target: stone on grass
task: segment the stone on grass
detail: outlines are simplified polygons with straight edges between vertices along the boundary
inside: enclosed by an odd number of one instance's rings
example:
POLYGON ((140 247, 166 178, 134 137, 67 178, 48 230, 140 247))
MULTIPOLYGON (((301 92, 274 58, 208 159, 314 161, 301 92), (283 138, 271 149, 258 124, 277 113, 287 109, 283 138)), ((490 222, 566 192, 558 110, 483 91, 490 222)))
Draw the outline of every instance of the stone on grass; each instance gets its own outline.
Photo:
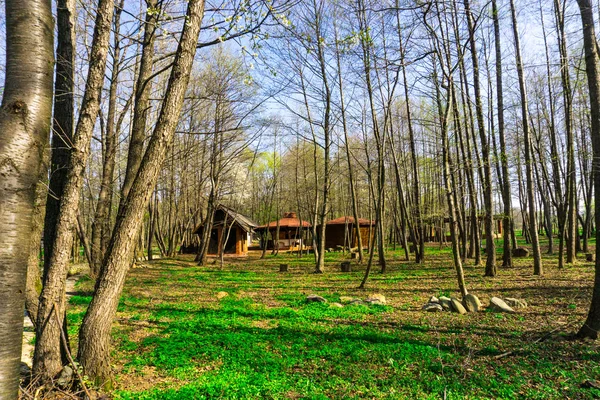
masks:
POLYGON ((422 308, 423 311, 430 312, 440 312, 444 311, 444 310, 441 304, 437 303, 430 303, 432 302, 425 304, 422 308))
POLYGON ((437 297, 433 296, 429 299, 428 303, 440 303, 439 299, 437 297))
POLYGON ((482 305, 478 297, 472 294, 467 294, 463 299, 462 303, 468 312, 478 312, 482 307, 482 305))
POLYGON ((449 297, 441 296, 440 295, 439 302, 445 311, 451 311, 451 300, 449 297))
POLYGON ((329 306, 337 308, 342 308, 344 307, 341 303, 335 302, 329 304, 331 305, 329 306))
POLYGON ((385 305, 386 303, 386 299, 384 295, 378 294, 373 294, 368 298, 364 301, 371 304, 376 304, 385 305))
POLYGON ((314 294, 310 294, 306 299, 307 302, 318 302, 327 303, 327 301, 324 297, 314 294))
POLYGON ((343 303, 349 303, 356 299, 352 298, 354 297, 346 296, 340 296, 340 302, 343 303))
POLYGON ((512 253, 512 256, 517 258, 528 257, 529 253, 529 250, 525 248, 519 247, 520 248, 515 248, 512 253))
POLYGON ((497 297, 492 297, 490 300, 490 304, 488 308, 493 311, 498 312, 514 313, 515 312, 513 308, 512 308, 501 299, 497 297))
POLYGON ((526 301, 522 299, 512 298, 504 298, 504 302, 509 306, 514 309, 518 309, 525 308, 528 306, 526 301))
POLYGON ((451 298, 451 303, 452 311, 461 314, 465 314, 468 312, 459 300, 455 298, 451 298))
POLYGON ((349 305, 362 305, 366 303, 360 299, 354 299, 347 304, 349 305))
POLYGON ((219 292, 218 292, 216 296, 219 300, 224 298, 228 296, 229 294, 227 292, 221 291, 219 292))

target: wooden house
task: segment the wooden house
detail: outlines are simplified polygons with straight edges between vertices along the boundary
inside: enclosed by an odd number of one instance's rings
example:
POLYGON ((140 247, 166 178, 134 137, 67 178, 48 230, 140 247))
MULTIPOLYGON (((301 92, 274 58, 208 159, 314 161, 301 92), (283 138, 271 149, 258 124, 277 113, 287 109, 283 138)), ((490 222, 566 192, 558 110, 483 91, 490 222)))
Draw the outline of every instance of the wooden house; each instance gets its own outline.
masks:
MULTIPOLYGON (((220 254, 220 250, 224 249, 224 254, 247 255, 249 243, 251 242, 252 234, 257 226, 257 224, 247 217, 223 205, 219 205, 215 211, 213 225, 210 237, 208 252, 210 254, 220 254), (223 247, 223 241, 227 241, 223 247)), ((202 235, 203 225, 199 225, 194 231, 195 234, 202 235)))
MULTIPOLYGON (((325 247, 327 248, 336 248, 339 246, 349 247, 353 248, 358 246, 358 240, 354 223, 354 217, 350 216, 345 216, 328 221, 326 224, 325 247)), ((375 228, 375 221, 359 218, 358 223, 363 247, 367 247, 374 236, 375 228)))
POLYGON ((311 224, 306 221, 300 220, 295 212, 286 212, 280 220, 270 222, 257 228, 256 231, 263 233, 268 232, 271 239, 267 242, 267 247, 272 249, 275 248, 282 250, 292 250, 300 248, 305 245, 304 240, 307 230, 311 228, 311 224), (279 228, 279 234, 276 233, 279 228))

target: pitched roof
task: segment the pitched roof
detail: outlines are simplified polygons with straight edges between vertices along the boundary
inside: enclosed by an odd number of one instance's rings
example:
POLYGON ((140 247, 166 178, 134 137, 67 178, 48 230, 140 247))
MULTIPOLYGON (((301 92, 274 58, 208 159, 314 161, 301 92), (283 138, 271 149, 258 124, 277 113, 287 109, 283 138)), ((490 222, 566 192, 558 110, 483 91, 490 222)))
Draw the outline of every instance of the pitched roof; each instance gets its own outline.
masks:
POLYGON ((295 213, 289 213, 284 213, 284 217, 277 221, 272 221, 267 224, 259 226, 257 229, 265 229, 276 228, 279 221, 279 228, 298 228, 302 226, 304 228, 308 228, 312 225, 307 221, 301 220, 297 218, 295 213))
MULTIPOLYGON (((234 221, 239 225, 245 230, 249 232, 253 231, 258 226, 256 223, 246 216, 237 212, 230 208, 223 205, 218 205, 215 210, 215 212, 219 210, 225 213, 227 225, 234 221)), ((202 223, 193 230, 195 234, 199 233, 203 225, 202 223)), ((214 221, 213 226, 214 227, 221 225, 223 225, 223 220, 219 221, 214 221)))
MULTIPOLYGON (((349 224, 354 224, 354 217, 350 216, 344 216, 331 220, 326 223, 328 225, 349 224)), ((358 221, 359 226, 364 226, 375 225, 375 221, 372 221, 367 219, 359 218, 358 221)))

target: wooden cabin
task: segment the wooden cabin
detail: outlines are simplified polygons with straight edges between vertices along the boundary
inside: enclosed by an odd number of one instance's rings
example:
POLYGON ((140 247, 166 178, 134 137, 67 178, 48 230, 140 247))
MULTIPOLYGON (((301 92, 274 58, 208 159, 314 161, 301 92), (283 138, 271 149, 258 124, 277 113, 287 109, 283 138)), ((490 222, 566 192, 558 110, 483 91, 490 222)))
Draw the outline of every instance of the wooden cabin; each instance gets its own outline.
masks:
POLYGON ((267 243, 267 248, 272 249, 276 248, 280 250, 296 250, 305 247, 304 239, 306 236, 306 232, 311 228, 311 224, 307 221, 300 220, 295 212, 286 212, 280 220, 270 222, 267 224, 257 227, 255 231, 262 233, 268 232, 271 238, 267 243), (279 228, 279 234, 276 233, 279 228))
MULTIPOLYGON (((213 225, 211 232, 208 250, 208 254, 219 254, 222 248, 225 254, 234 254, 240 256, 245 256, 248 252, 248 247, 251 242, 253 232, 258 225, 247 217, 223 205, 219 205, 215 211, 213 225), (223 247, 223 241, 227 242, 223 247)), ((203 230, 203 225, 200 225, 194 230, 194 234, 201 235, 203 230)))
MULTIPOLYGON (((339 246, 349 247, 353 248, 358 246, 358 240, 354 223, 354 217, 350 216, 345 216, 328 221, 326 224, 325 247, 327 248, 336 248, 339 246)), ((359 218, 358 223, 363 247, 367 247, 374 236, 375 228, 375 221, 359 218)))

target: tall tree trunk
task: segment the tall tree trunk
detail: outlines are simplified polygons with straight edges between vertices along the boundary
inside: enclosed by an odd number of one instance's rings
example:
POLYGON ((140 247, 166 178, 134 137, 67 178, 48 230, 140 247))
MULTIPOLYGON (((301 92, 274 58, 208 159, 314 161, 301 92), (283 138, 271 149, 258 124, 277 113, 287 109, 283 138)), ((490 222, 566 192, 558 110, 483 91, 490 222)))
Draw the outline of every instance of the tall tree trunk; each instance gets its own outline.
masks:
POLYGON ((105 137, 103 143, 103 153, 102 174, 96 209, 92 226, 91 250, 92 258, 92 265, 90 265, 90 274, 93 278, 97 277, 99 272, 106 248, 106 235, 109 229, 110 224, 109 217, 109 211, 112 201, 112 192, 116 157, 118 133, 116 127, 116 123, 115 119, 116 115, 118 80, 120 71, 120 55, 121 51, 120 38, 120 18, 124 0, 120 0, 120 5, 115 7, 113 27, 114 25, 114 31, 112 53, 112 69, 110 81, 108 101, 108 110, 106 121, 105 137))
POLYGON ((492 0, 492 7, 495 43, 497 108, 498 110, 498 128, 500 147, 500 159, 502 175, 503 220, 502 219, 503 237, 503 267, 512 267, 511 235, 512 227, 512 203, 509 172, 508 169, 508 161, 506 149, 505 133, 504 110, 503 82, 502 73, 502 54, 500 36, 501 38, 497 4, 497 0, 492 0))
POLYGON ((52 105, 54 52, 53 45, 54 24, 50 0, 7 0, 5 4, 6 28, 6 62, 5 83, 0 114, 0 200, 0 269, 2 277, 0 281, 0 337, 2 341, 0 348, 0 399, 16 399, 18 394, 27 268, 36 188, 49 135, 52 105))
MULTIPOLYGON (((386 142, 385 138, 386 132, 385 125, 381 130, 377 118, 373 91, 373 87, 371 81, 371 43, 369 39, 366 35, 361 35, 361 43, 364 74, 369 103, 374 135, 376 144, 377 156, 377 195, 375 203, 376 228, 378 240, 378 256, 382 274, 386 271, 387 263, 386 264, 383 228, 383 221, 385 190, 385 146, 386 142)), ((366 11, 364 1, 358 0, 358 13, 359 25, 362 32, 369 32, 369 27, 367 26, 366 11)), ((368 260, 372 260, 371 256, 368 260)))
POLYGON ((112 380, 110 362, 110 336, 111 328, 132 256, 137 235, 131 235, 139 230, 145 210, 156 183, 167 148, 172 139, 183 103, 192 66, 204 11, 204 0, 189 0, 184 25, 159 117, 136 177, 122 209, 117 218, 116 224, 96 286, 94 295, 83 320, 79 334, 79 359, 85 373, 98 383, 109 387, 112 380))
MULTIPOLYGON (((344 146, 347 162, 349 186, 350 190, 354 222, 353 226, 357 240, 358 263, 361 264, 364 259, 362 238, 360 232, 358 205, 355 185, 354 170, 352 165, 350 149, 346 116, 346 110, 344 100, 343 82, 341 66, 339 45, 337 37, 337 26, 334 18, 336 53, 336 58, 338 73, 338 81, 340 97, 340 107, 344 137, 344 146)), ((348 247, 352 247, 352 243, 350 243, 348 247)))
POLYGON ((65 305, 65 286, 71 247, 74 235, 74 228, 78 212, 81 188, 83 183, 83 174, 89 153, 90 143, 99 107, 100 94, 103 84, 111 30, 110 28, 114 6, 113 2, 108 0, 100 0, 98 5, 86 87, 80 110, 79 118, 73 140, 73 147, 70 153, 66 179, 57 220, 53 248, 48 265, 45 271, 44 282, 39 304, 33 372, 44 380, 53 378, 62 368, 60 331, 63 324, 65 305))
POLYGON ((135 96, 132 127, 130 137, 127 161, 119 208, 120 209, 127 197, 133 181, 138 171, 142 159, 148 114, 150 109, 150 103, 149 103, 152 84, 151 80, 153 67, 155 33, 158 22, 158 18, 161 13, 157 12, 158 0, 145 0, 147 7, 144 28, 144 37, 138 75, 135 88, 135 96))
MULTIPOLYGON (((591 124, 591 135, 594 159, 600 158, 600 67, 598 63, 598 55, 594 22, 594 14, 590 0, 577 0, 581 15, 584 44, 586 67, 590 104, 591 124)), ((577 337, 597 339, 600 328, 600 246, 596 246, 595 277, 590 309, 585 322, 577 334, 577 337)), ((596 242, 600 244, 600 201, 595 201, 595 208, 596 242)), ((594 178, 594 189, 596 194, 600 193, 600 174, 596 163, 592 163, 592 171, 594 178)))
POLYGON ((554 4, 556 19, 556 23, 558 30, 558 41, 560 57, 561 84, 563 88, 564 110, 565 129, 567 146, 566 196, 566 203, 565 207, 566 217, 566 226, 565 230, 566 240, 566 262, 571 264, 576 261, 575 240, 577 235, 576 204, 576 183, 575 156, 572 107, 573 103, 569 69, 568 51, 565 28, 564 14, 565 0, 561 6, 560 0, 554 0, 554 4))
MULTIPOLYGON (((406 70, 405 57, 405 49, 403 41, 399 15, 399 11, 397 13, 398 38, 400 58, 403 79, 404 93, 406 108, 406 115, 408 128, 410 149, 411 153, 412 181, 412 198, 413 203, 412 207, 415 223, 415 228, 413 234, 413 239, 416 245, 415 248, 415 263, 424 263, 425 259, 424 254, 425 248, 424 241, 425 233, 422 219, 420 191, 419 175, 416 146, 416 141, 413 124, 410 102, 408 82, 406 70)), ((399 2, 396 0, 396 5, 399 9, 399 2)))
POLYGON ((543 275, 543 270, 536 219, 535 191, 533 177, 531 150, 531 142, 529 130, 527 96, 524 77, 516 15, 514 0, 510 1, 514 40, 516 52, 515 56, 519 83, 519 88, 521 99, 521 108, 523 131, 524 149, 526 172, 526 186, 529 210, 529 229, 533 251, 534 267, 534 275, 543 275))
POLYGON ((485 213, 484 217, 486 244, 486 260, 485 275, 492 277, 496 275, 496 255, 494 239, 493 203, 492 186, 492 178, 489 151, 489 142, 485 130, 485 125, 479 75, 479 65, 478 56, 476 48, 475 26, 470 8, 470 0, 464 0, 465 9, 469 31, 469 38, 471 50, 471 59, 473 67, 473 77, 476 111, 476 116, 480 141, 481 143, 483 170, 483 192, 485 213))
POLYGON ((74 62, 75 30, 75 0, 57 0, 57 18, 56 77, 54 85, 55 94, 51 146, 51 156, 49 188, 46 204, 44 227, 44 271, 48 268, 54 244, 58 216, 67 173, 68 162, 73 139, 74 113, 73 95, 74 91, 74 62))

